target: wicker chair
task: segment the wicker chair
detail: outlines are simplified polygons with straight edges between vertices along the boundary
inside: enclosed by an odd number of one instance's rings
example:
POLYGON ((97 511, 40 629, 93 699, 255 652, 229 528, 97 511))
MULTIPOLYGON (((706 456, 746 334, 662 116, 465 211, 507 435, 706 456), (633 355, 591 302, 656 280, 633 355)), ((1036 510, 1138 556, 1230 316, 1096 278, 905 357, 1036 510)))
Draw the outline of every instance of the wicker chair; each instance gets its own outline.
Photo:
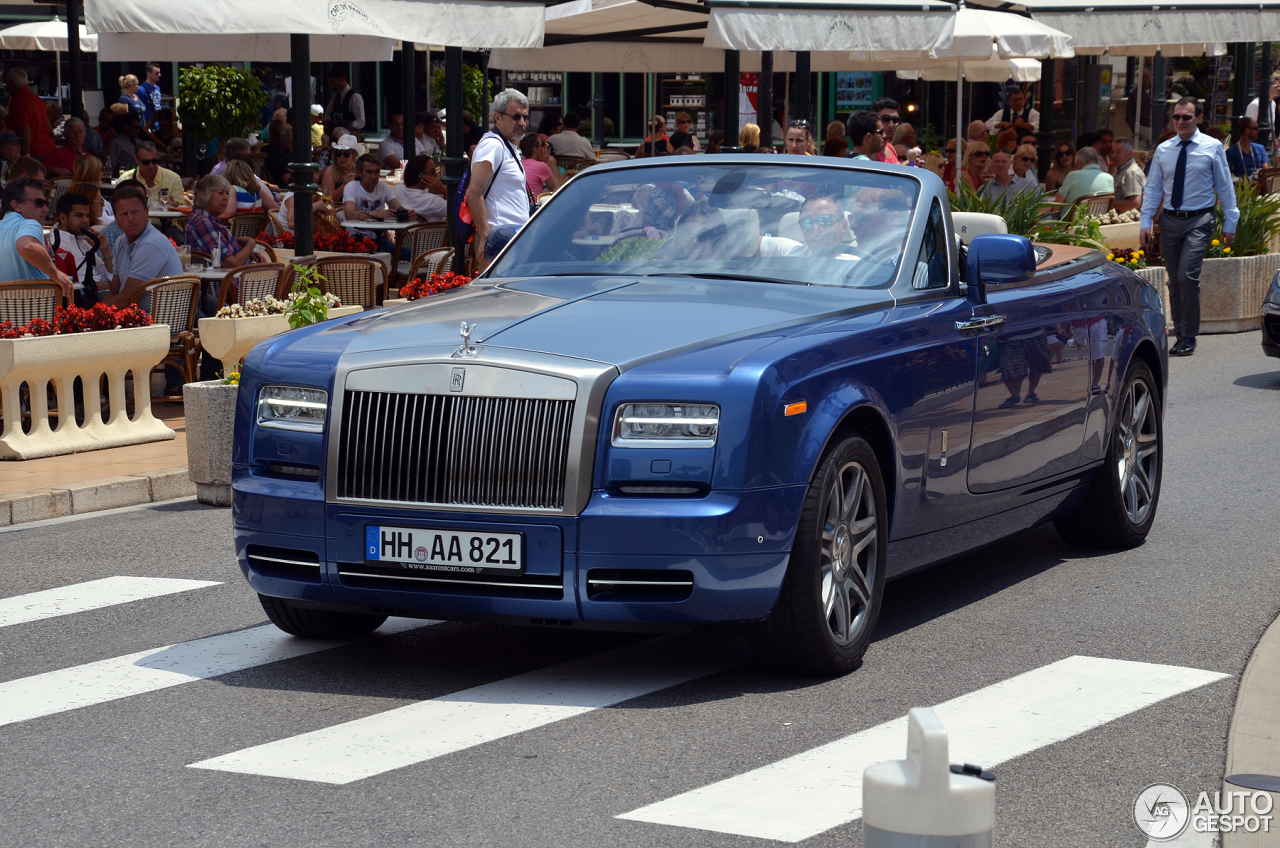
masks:
POLYGON ((447 242, 447 230, 445 222, 431 222, 417 225, 400 231, 394 256, 398 257, 403 255, 403 248, 408 246, 411 259, 406 261, 397 261, 393 284, 403 283, 408 280, 413 261, 422 254, 445 246, 447 242))
POLYGON ((266 227, 268 223, 268 213, 261 211, 236 213, 224 222, 234 238, 256 238, 266 227))
POLYGON ((315 266, 322 279, 318 284, 323 292, 335 294, 344 306, 358 305, 370 310, 379 304, 379 274, 386 278, 386 269, 382 262, 370 258, 352 257, 327 257, 316 260, 315 266))
POLYGON ((283 298, 285 294, 282 290, 289 266, 279 263, 249 265, 228 272, 220 285, 215 311, 230 303, 240 303, 272 297, 283 298))
POLYGON ((1271 194, 1280 191, 1280 168, 1264 167, 1259 170, 1257 183, 1259 194, 1271 194))
POLYGON ((420 277, 429 277, 434 274, 441 273, 448 273, 451 269, 454 252, 453 247, 441 247, 424 253, 415 258, 405 282, 420 277))
POLYGON ((1082 211, 1094 217, 1099 217, 1105 214, 1111 207, 1114 202, 1115 197, 1114 193, 1101 193, 1084 196, 1075 202, 1068 220, 1074 220, 1082 211))
POLYGON ((603 150, 598 153, 597 158, 599 162, 606 162, 625 161, 631 159, 631 155, 624 151, 616 150, 603 150))
POLYGON ((62 302, 61 288, 57 284, 47 280, 25 280, 0 282, 0 321, 9 321, 15 326, 22 326, 34 318, 41 318, 48 321, 54 321, 57 308, 62 302))
POLYGON ((555 193, 554 191, 543 191, 536 196, 536 203, 540 206, 553 197, 555 193))
POLYGON ((202 280, 196 275, 175 275, 153 279, 133 292, 129 303, 140 305, 144 298, 151 296, 147 310, 156 324, 167 324, 171 332, 170 350, 158 367, 171 364, 182 372, 184 382, 192 382, 197 378, 200 346, 196 323, 197 308, 202 286, 202 280))

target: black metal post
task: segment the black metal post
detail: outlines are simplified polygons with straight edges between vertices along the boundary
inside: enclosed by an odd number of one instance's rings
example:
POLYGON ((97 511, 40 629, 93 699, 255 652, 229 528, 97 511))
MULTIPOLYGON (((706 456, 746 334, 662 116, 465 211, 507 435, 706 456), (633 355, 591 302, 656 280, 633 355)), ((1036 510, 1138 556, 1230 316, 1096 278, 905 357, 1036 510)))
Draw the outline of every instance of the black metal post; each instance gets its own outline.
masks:
POLYGON ((414 43, 404 41, 402 46, 401 85, 402 90, 403 140, 404 162, 416 155, 416 123, 415 119, 416 109, 416 47, 414 43))
POLYGON ((290 164, 293 183, 290 187, 294 194, 294 256, 306 256, 314 253, 312 205, 314 196, 320 189, 314 182, 315 164, 313 160, 311 146, 310 43, 308 34, 290 34, 291 68, 293 83, 293 122, 294 162, 290 164))
POLYGON ((722 121, 722 129, 724 136, 721 152, 738 152, 739 130, 740 68, 740 52, 733 50, 724 50, 723 110, 722 121))
MULTIPOLYGON (((1054 120, 1056 60, 1050 58, 1042 60, 1040 91, 1038 102, 1039 119, 1038 144, 1039 159, 1038 168, 1039 180, 1043 182, 1053 164, 1053 152, 1056 145, 1054 130, 1054 120)), ((956 169, 958 173, 962 155, 957 150, 956 169)))
POLYGON ((79 29, 82 5, 80 0, 67 0, 66 7, 68 34, 69 86, 69 107, 67 115, 82 119, 83 105, 83 92, 81 46, 79 39, 79 29))
MULTIPOLYGON (((811 53, 807 51, 798 51, 795 55, 795 70, 796 106, 794 118, 810 121, 814 121, 811 97, 812 74, 811 69, 811 53)), ((812 135, 816 141, 821 137, 818 133, 816 127, 812 127, 812 135)))
POLYGON ((592 85, 593 92, 592 109, 592 118, 593 142, 601 150, 605 150, 604 113, 605 101, 604 92, 604 73, 594 73, 592 85))
POLYGON ((1266 150, 1270 151, 1273 130, 1271 114, 1271 85, 1270 81, 1271 67, 1271 42, 1262 42, 1260 59, 1261 67, 1261 73, 1258 88, 1258 96, 1259 106, 1257 122, 1259 143, 1263 145, 1266 150))
MULTIPOLYGON (((492 100, 490 89, 490 80, 488 75, 490 50, 482 50, 481 55, 482 89, 482 104, 481 115, 474 116, 484 133, 490 131, 488 107, 492 100)), ((529 128, 536 129, 534 126, 529 128)))
POLYGON ((1153 147, 1157 138, 1164 133, 1166 122, 1165 116, 1167 103, 1166 80, 1166 61, 1161 52, 1157 51, 1152 60, 1152 86, 1150 110, 1150 124, 1153 147))
POLYGON ((1232 44, 1233 65, 1234 69, 1234 79, 1232 87, 1232 96, 1233 104, 1231 112, 1234 117, 1242 116, 1249 100, 1248 93, 1248 80, 1245 74, 1246 61, 1245 56, 1246 47, 1252 47, 1247 43, 1241 42, 1232 44))
POLYGON ((760 127, 759 147, 772 147, 774 55, 772 51, 761 51, 760 72, 758 78, 757 121, 760 127))
POLYGON ((446 110, 447 116, 446 156, 442 160, 445 167, 444 183, 446 187, 448 199, 448 237, 455 250, 453 261, 453 271, 458 274, 464 274, 466 270, 465 244, 461 243, 457 237, 454 210, 454 199, 463 174, 465 162, 464 155, 465 132, 462 124, 463 101, 463 52, 461 47, 445 47, 446 110))

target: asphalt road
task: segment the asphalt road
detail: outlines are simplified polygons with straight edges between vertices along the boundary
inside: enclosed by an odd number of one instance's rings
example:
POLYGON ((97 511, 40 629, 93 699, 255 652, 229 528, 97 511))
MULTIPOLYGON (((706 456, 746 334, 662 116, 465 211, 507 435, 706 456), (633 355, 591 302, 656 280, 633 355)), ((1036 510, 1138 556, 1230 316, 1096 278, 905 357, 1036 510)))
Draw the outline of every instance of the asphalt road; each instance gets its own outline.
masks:
MULTIPOLYGON (((743 661, 734 632, 699 632, 658 643, 669 656, 704 658, 722 668, 682 684, 341 785, 198 768, 196 763, 628 645, 649 651, 643 636, 441 623, 124 697, 102 696, 97 703, 0 725, 0 844, 12 846, 640 846, 747 846, 783 844, 765 839, 616 818, 622 814, 761 767, 902 716, 909 707, 937 704, 1074 655, 1219 671, 1228 675, 998 765, 996 844, 1004 846, 1143 846, 1130 812, 1136 794, 1150 783, 1169 782, 1189 793, 1219 788, 1236 685, 1256 641, 1280 609, 1274 536, 1275 410, 1280 394, 1280 361, 1265 359, 1251 334, 1202 338, 1196 356, 1172 362, 1162 501, 1150 541, 1134 552, 1085 555, 1064 545, 1050 527, 1033 530, 978 553, 890 585, 878 635, 861 669, 841 679, 820 681, 779 676, 743 661)), ((0 712, 22 708, 20 681, 138 652, 249 628, 267 620, 233 562, 228 513, 186 502, 0 533, 0 599, 115 576, 221 581, 216 585, 0 628, 0 712)), ((855 820, 808 838, 804 846, 860 846, 860 823, 855 820)), ((52 685, 57 698, 103 687, 91 674, 52 685)))

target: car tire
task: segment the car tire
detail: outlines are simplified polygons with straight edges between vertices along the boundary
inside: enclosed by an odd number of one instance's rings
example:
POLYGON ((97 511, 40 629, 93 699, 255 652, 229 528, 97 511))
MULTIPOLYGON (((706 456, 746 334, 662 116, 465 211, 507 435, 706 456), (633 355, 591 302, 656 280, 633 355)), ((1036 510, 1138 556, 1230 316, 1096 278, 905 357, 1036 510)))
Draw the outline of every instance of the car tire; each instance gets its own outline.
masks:
POLYGON ((366 635, 374 631, 386 621, 386 616, 307 609, 293 606, 283 599, 258 594, 259 601, 272 623, 285 632, 298 637, 321 639, 349 639, 366 635))
POLYGON ((829 450, 820 464, 805 500, 797 534, 779 598, 768 619, 748 627, 748 639, 757 658, 766 665, 784 671, 823 676, 846 674, 859 666, 873 634, 883 598, 887 555, 888 509, 883 480, 874 451, 865 439, 852 435, 829 450))
POLYGON ((1123 382, 1105 461, 1095 474, 1084 503, 1078 510, 1054 522, 1059 535, 1070 544, 1084 548, 1118 550, 1132 548, 1142 544, 1150 530, 1156 513, 1162 479, 1163 435, 1162 406, 1155 379, 1146 363, 1136 360, 1130 367, 1123 382))

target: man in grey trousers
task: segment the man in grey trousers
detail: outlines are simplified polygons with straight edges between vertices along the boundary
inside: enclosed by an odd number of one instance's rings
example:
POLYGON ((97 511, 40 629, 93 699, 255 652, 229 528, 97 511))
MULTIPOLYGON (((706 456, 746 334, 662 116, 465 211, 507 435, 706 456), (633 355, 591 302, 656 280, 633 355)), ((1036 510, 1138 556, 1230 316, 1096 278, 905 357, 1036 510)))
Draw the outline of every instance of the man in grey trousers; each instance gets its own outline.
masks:
POLYGON ((1223 242, 1227 247, 1233 245, 1239 214, 1223 143, 1198 131, 1196 123, 1197 99, 1183 96, 1174 106, 1172 117, 1177 135, 1157 147, 1154 152, 1141 208, 1140 243, 1144 249, 1150 245, 1153 218, 1163 202, 1164 209, 1160 214, 1161 250, 1168 275, 1170 303, 1177 341, 1170 351, 1172 355, 1188 356, 1194 354, 1200 322, 1200 276, 1205 255, 1213 235, 1215 205, 1220 202, 1224 211, 1223 242))

